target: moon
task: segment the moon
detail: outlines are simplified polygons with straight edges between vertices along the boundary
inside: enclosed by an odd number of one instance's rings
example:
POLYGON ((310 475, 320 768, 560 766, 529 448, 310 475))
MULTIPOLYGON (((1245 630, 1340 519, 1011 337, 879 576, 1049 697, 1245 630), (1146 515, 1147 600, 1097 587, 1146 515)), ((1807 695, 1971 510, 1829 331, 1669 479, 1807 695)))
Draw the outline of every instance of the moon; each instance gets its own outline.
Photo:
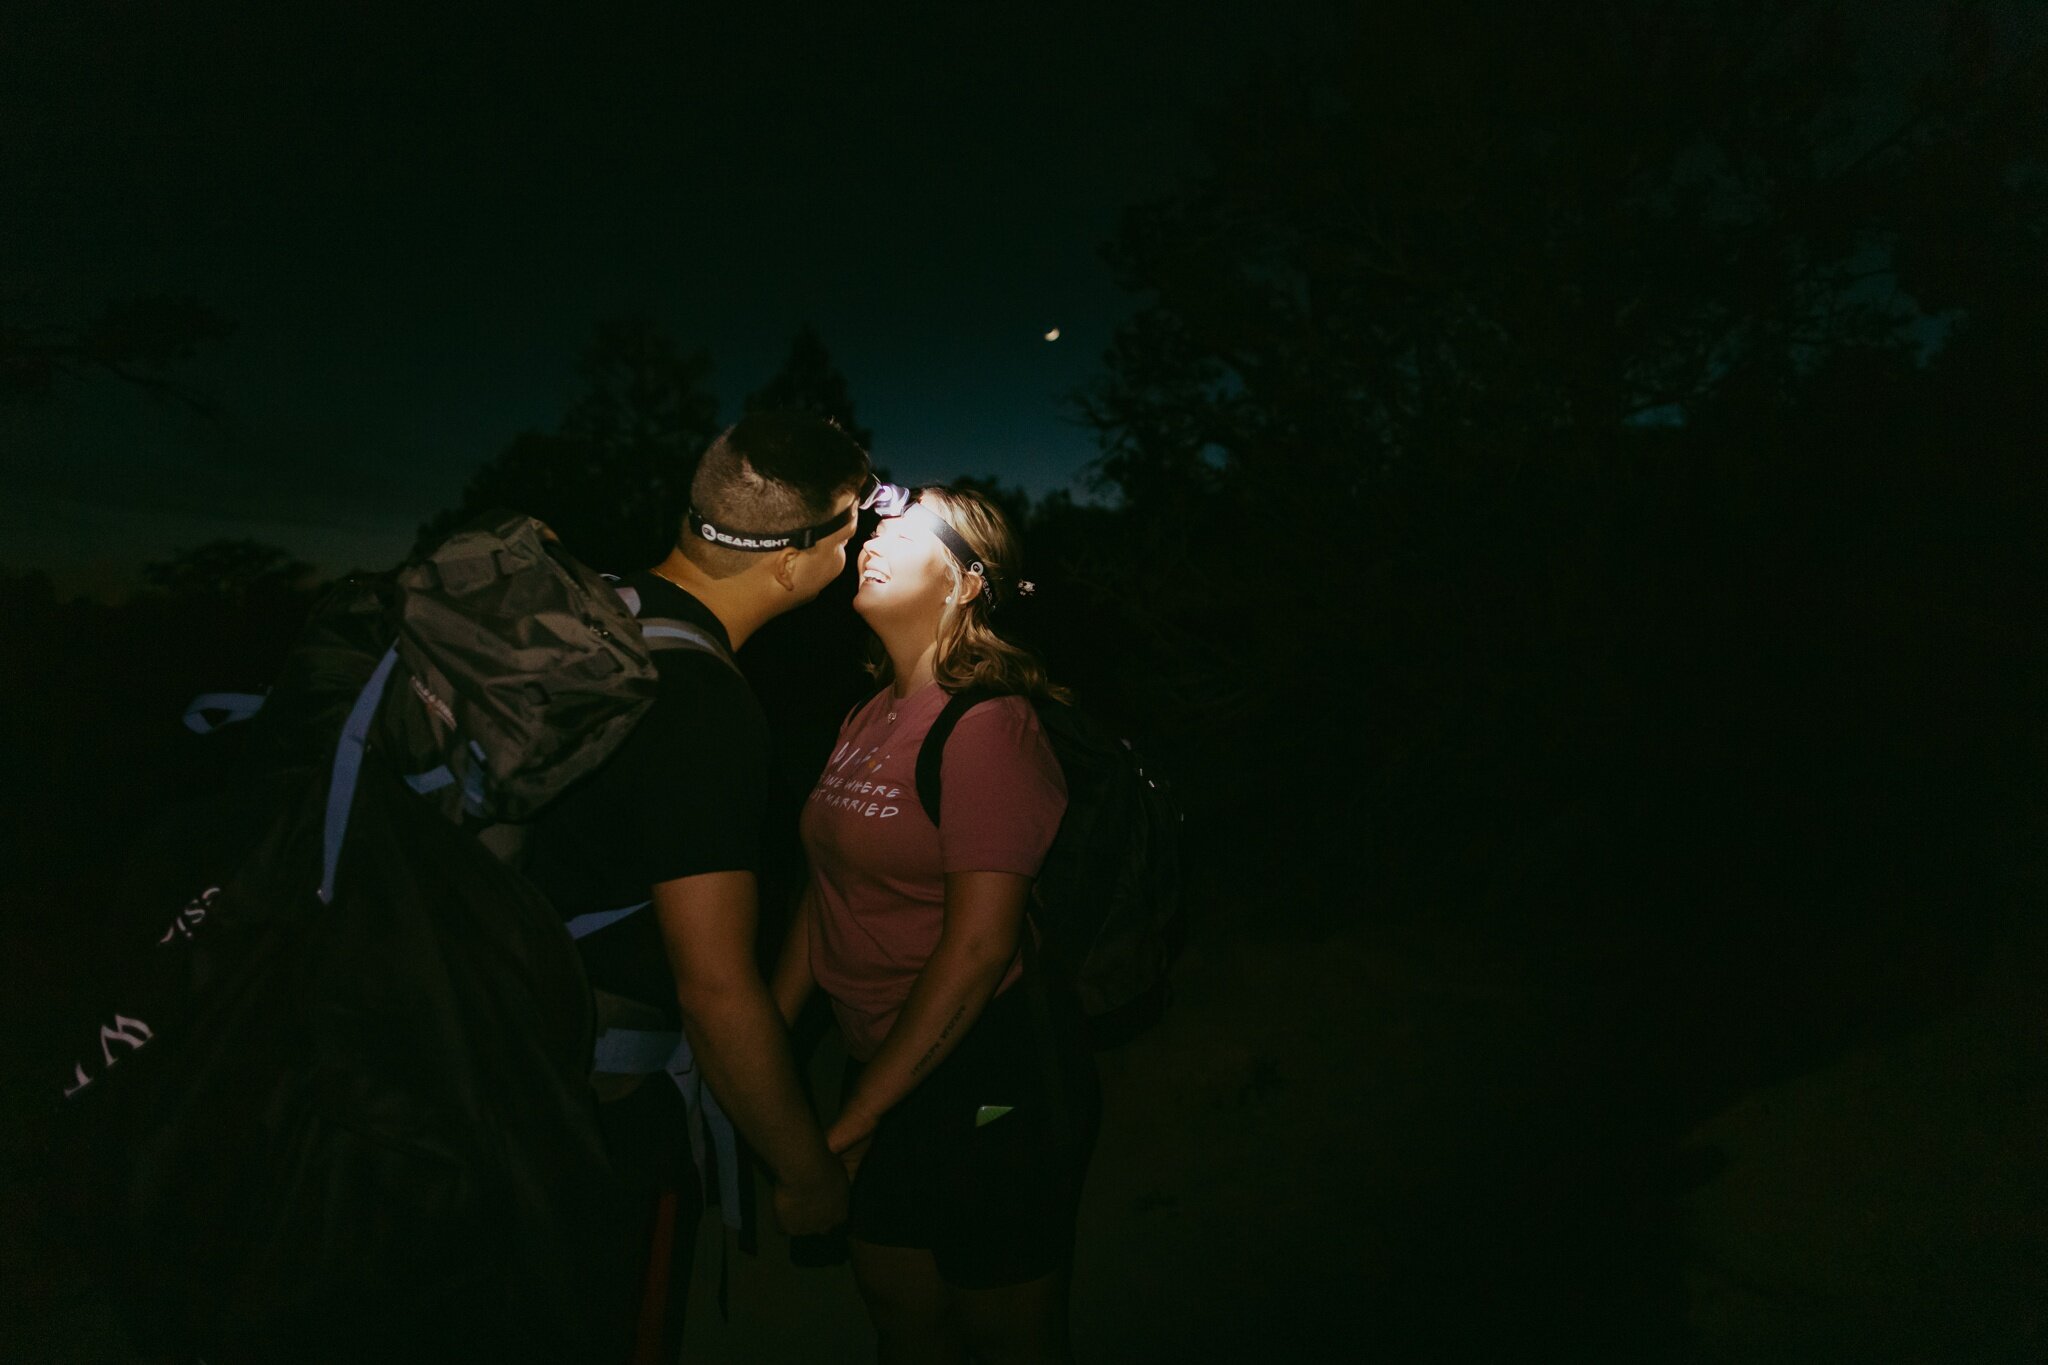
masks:
POLYGON ((1044 333, 1044 340, 1048 342, 1057 341, 1060 337, 1061 333, 1059 327, 1055 327, 1044 333))

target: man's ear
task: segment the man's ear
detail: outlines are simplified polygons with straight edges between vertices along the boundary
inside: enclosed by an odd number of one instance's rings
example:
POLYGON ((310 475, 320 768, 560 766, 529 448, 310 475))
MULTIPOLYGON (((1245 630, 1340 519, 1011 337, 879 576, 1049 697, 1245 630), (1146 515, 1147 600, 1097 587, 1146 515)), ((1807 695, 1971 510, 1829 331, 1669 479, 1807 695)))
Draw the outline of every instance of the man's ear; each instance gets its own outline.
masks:
POLYGON ((798 581, 798 564, 801 552, 794 549, 785 549, 774 552, 773 575, 776 581, 785 591, 792 592, 797 591, 798 581))

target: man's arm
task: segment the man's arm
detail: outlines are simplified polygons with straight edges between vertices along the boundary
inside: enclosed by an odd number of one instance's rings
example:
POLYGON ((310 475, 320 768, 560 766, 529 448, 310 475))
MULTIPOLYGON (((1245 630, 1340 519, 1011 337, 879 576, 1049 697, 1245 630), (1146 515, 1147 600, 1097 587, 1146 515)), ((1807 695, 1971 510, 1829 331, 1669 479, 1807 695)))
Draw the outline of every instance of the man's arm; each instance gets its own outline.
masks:
POLYGON ((816 913, 816 881, 807 881, 778 956, 771 985, 772 995, 786 1025, 794 1029, 803 1008, 817 987, 810 959, 810 950, 816 913))
POLYGON ((847 1186, 842 1166, 827 1149, 798 1082, 782 1020, 754 962, 757 886, 751 872, 722 871, 679 878, 653 886, 653 903, 676 984, 685 1032, 713 1095, 773 1172, 777 1217, 790 1235, 822 1233, 840 1224, 846 1212, 847 1186))

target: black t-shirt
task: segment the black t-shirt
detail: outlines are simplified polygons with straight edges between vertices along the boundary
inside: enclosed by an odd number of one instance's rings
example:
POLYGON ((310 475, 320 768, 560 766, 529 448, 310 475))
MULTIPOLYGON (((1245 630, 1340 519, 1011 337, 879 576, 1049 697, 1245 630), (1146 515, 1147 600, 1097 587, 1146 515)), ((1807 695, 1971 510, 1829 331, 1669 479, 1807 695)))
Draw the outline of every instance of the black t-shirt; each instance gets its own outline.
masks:
MULTIPOLYGON (((769 735, 762 711, 747 683, 721 659, 697 650, 673 648, 654 651, 659 677, 657 699, 604 765, 545 811, 530 832, 524 868, 566 919, 646 901, 655 883, 716 871, 758 871, 770 758, 769 735)), ((578 941, 593 986, 673 1012, 675 988, 651 906, 578 941)), ((730 637, 704 604, 659 576, 642 572, 624 580, 641 595, 641 617, 672 617, 702 627, 723 643, 730 637)))

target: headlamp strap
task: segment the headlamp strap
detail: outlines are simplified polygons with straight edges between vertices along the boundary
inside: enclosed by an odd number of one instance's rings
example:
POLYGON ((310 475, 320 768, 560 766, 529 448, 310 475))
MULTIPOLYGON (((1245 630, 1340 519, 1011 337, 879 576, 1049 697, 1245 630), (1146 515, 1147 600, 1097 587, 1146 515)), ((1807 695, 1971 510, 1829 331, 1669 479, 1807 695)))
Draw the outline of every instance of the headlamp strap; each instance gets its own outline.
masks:
POLYGON ((733 530, 710 523, 693 504, 687 511, 687 523, 692 533, 709 542, 731 549, 752 552, 764 552, 790 548, 806 551, 824 537, 835 533, 847 524, 847 517, 843 515, 831 521, 789 532, 766 534, 733 530))
POLYGON ((939 539, 965 572, 982 578, 993 605, 1000 595, 993 577, 965 539, 941 517, 933 513, 930 520, 939 539))

